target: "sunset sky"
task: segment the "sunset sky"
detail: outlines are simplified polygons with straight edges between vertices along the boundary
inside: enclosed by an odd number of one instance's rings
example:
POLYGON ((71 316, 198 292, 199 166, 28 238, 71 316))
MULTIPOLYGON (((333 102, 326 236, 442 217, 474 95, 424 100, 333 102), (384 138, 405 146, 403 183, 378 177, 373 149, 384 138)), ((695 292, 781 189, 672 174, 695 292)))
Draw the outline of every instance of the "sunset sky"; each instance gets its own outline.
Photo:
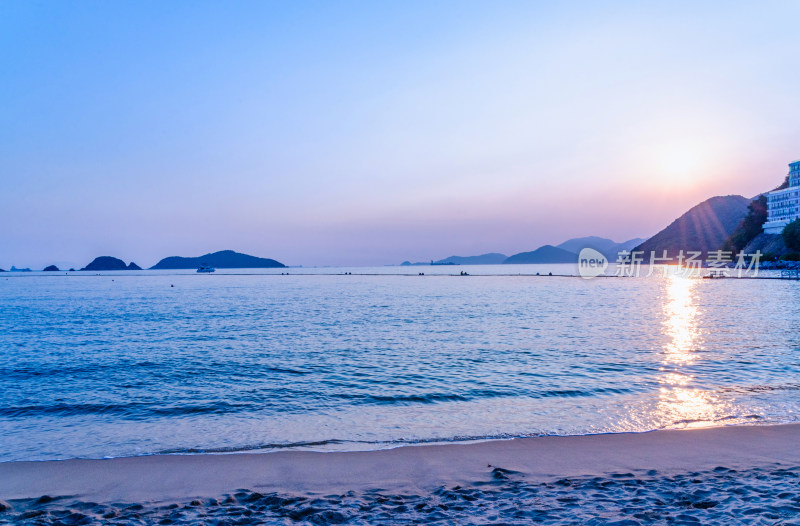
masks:
POLYGON ((469 2, 465 1, 81 2, 33 1, 0 4, 0 267, 82 266, 98 255, 111 255, 149 267, 167 255, 193 256, 225 248, 299 265, 377 265, 492 252, 511 254, 589 234, 621 240, 652 235, 695 204, 715 195, 738 194, 750 197, 778 185, 800 152, 800 1, 726 2, 469 2))

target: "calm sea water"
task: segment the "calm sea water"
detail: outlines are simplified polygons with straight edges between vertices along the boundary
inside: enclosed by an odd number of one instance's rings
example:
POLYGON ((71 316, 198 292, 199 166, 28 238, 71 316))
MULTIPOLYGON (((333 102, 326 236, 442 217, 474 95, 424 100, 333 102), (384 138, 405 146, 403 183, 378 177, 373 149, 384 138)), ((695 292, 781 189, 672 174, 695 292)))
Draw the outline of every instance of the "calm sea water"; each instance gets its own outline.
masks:
POLYGON ((0 275, 0 461, 288 448, 337 449, 372 449, 410 443, 537 435, 640 431, 675 427, 800 421, 800 282, 778 280, 704 280, 669 277, 582 280, 578 278, 486 275, 501 272, 574 272, 571 268, 527 266, 349 269, 297 269, 205 275, 147 272, 0 275), (463 269, 472 276, 440 276, 463 269))

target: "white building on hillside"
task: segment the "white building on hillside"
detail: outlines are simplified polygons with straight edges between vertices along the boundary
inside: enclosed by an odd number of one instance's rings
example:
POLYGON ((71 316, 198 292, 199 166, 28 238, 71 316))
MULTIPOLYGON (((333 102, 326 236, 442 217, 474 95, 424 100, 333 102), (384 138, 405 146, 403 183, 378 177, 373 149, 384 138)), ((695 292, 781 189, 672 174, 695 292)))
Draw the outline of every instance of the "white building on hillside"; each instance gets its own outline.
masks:
POLYGON ((800 218, 800 160, 788 164, 790 168, 789 177, 789 187, 784 189, 771 192, 767 194, 768 204, 768 217, 763 227, 764 232, 768 234, 781 234, 785 226, 796 219, 800 218))

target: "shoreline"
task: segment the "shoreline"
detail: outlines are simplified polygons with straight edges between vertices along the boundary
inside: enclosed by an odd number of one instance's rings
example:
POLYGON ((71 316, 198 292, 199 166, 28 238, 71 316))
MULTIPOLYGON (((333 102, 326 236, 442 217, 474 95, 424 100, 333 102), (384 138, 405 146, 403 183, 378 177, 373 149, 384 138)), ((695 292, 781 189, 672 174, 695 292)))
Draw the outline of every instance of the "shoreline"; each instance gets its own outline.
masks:
POLYGON ((531 482, 570 477, 605 476, 612 473, 651 472, 674 474, 712 470, 716 468, 747 469, 773 466, 800 467, 800 423, 768 425, 749 425, 612 434, 503 439, 464 443, 410 445, 370 451, 339 452, 285 451, 142 456, 107 459, 81 459, 38 461, 20 461, 0 463, 0 501, 38 498, 43 495, 87 499, 99 502, 159 502, 216 497, 244 487, 254 491, 309 494, 354 491, 428 492, 444 486, 467 486, 491 476, 494 469, 508 470, 531 482))
POLYGON ((230 448, 226 447, 203 449, 177 449, 129 455, 50 458, 0 460, 0 467, 5 464, 89 461, 109 461, 125 459, 184 456, 254 455, 284 453, 304 453, 335 454, 370 453, 404 448, 436 446, 467 445, 518 440, 613 436, 618 435, 641 435, 666 431, 704 430, 737 427, 766 427, 800 425, 800 420, 764 421, 760 420, 726 424, 705 422, 699 427, 671 427, 638 431, 613 431, 589 432, 581 434, 563 434, 509 435, 463 437, 440 439, 425 439, 417 441, 409 441, 403 440, 379 442, 336 440, 316 442, 301 442, 288 444, 264 445, 253 447, 230 448), (364 448, 354 447, 338 447, 343 444, 365 444, 364 448))

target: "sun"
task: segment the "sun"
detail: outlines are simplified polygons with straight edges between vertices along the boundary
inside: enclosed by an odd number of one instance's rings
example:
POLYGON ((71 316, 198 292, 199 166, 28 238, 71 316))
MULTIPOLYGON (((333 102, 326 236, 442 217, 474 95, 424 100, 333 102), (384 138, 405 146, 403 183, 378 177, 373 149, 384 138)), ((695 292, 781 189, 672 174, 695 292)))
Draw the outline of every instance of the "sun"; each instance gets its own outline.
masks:
POLYGON ((675 144, 663 146, 655 157, 656 169, 666 186, 685 186, 701 179, 707 174, 708 166, 708 159, 699 146, 688 144, 675 144))
POLYGON ((665 174, 670 174, 679 177, 685 177, 696 173, 702 163, 698 154, 692 151, 685 150, 683 151, 677 151, 670 153, 663 159, 662 164, 665 174))

